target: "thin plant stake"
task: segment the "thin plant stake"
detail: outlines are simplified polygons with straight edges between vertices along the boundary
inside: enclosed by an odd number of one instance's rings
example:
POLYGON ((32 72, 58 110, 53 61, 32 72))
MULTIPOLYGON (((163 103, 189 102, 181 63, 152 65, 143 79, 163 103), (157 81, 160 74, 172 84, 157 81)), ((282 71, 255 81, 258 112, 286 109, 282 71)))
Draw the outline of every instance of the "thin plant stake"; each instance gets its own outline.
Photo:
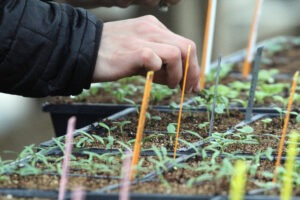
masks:
POLYGON ((72 200, 84 200, 85 198, 85 192, 83 188, 81 187, 77 187, 72 194, 71 199, 72 200))
POLYGON ((185 65, 185 70, 183 82, 182 90, 181 94, 180 105, 178 117, 177 127, 176 131, 176 135, 174 147, 174 159, 176 158, 176 154, 177 150, 178 142, 180 128, 181 120, 182 111, 184 98, 186 83, 187 76, 189 65, 190 56, 191 48, 191 44, 190 46, 189 44, 188 49, 187 57, 185 65))
POLYGON ((142 140, 145 122, 145 118, 147 109, 148 107, 150 95, 152 84, 154 73, 153 71, 149 71, 147 74, 142 103, 140 112, 138 125, 135 143, 134 148, 133 156, 131 166, 131 174, 130 176, 131 180, 134 179, 136 173, 136 169, 135 169, 138 163, 140 151, 141 142, 142 140))
POLYGON ((259 20, 261 14, 263 2, 263 0, 256 0, 255 10, 251 26, 250 35, 249 37, 247 50, 243 68, 243 77, 246 78, 248 77, 251 67, 251 63, 253 59, 254 50, 256 41, 258 28, 259 20))
POLYGON ((258 78, 259 66, 260 68, 262 54, 263 48, 264 47, 259 47, 261 48, 258 48, 255 58, 255 62, 253 71, 252 72, 252 76, 251 85, 249 93, 248 103, 246 111, 245 120, 246 122, 250 120, 252 116, 252 112, 254 103, 255 94, 258 78))
POLYGON ((290 114, 292 107, 294 94, 296 90, 297 84, 297 80, 299 75, 299 71, 298 71, 294 74, 292 86, 291 90, 288 104, 286 114, 284 121, 284 126, 282 132, 282 134, 278 150, 278 153, 275 168, 274 173, 273 182, 276 182, 277 180, 277 172, 276 170, 280 165, 281 158, 284 144, 286 132, 287 132, 288 122, 289 122, 290 114))
POLYGON ((292 131, 290 135, 288 147, 287 152, 287 159, 285 163, 285 170, 283 177, 283 187, 281 187, 281 200, 288 200, 292 199, 292 189, 293 189, 292 185, 293 176, 295 165, 295 158, 297 154, 297 146, 299 139, 299 135, 300 133, 296 131, 292 131))
POLYGON ((201 67, 200 78, 200 88, 201 90, 205 88, 205 73, 209 70, 211 59, 212 52, 213 40, 215 24, 216 13, 217 5, 217 0, 208 0, 208 8, 206 17, 206 21, 204 37, 202 53, 201 67))
POLYGON ((59 189, 58 200, 62 200, 65 198, 66 188, 68 180, 69 167, 70 159, 72 151, 72 147, 73 135, 75 129, 76 117, 71 117, 68 121, 67 133, 66 136, 65 149, 63 162, 62 167, 62 174, 61 176, 59 189))
POLYGON ((216 102, 216 100, 218 92, 219 79, 221 66, 221 57, 219 57, 218 60, 218 64, 217 68, 216 79, 214 91, 214 97, 213 102, 211 115, 210 122, 209 133, 209 135, 210 137, 213 130, 214 122, 214 117, 216 102))
POLYGON ((246 177, 247 171, 247 166, 245 161, 243 160, 237 160, 235 164, 233 172, 235 173, 232 176, 230 184, 230 190, 229 199, 232 200, 240 200, 244 199, 246 181, 247 181, 247 175, 246 177))
POLYGON ((132 154, 130 152, 126 152, 126 156, 123 162, 122 173, 123 177, 121 181, 121 186, 119 196, 119 200, 129 200, 130 182, 130 169, 132 154))

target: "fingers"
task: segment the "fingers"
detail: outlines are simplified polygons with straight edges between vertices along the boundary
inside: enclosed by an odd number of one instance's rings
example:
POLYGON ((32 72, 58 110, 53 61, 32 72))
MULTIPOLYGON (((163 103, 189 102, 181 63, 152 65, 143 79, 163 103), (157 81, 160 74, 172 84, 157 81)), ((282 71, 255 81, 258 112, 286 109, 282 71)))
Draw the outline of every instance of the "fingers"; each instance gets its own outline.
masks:
POLYGON ((168 85, 170 88, 174 88, 179 84, 182 79, 183 71, 180 49, 174 46, 168 45, 168 44, 146 43, 145 45, 150 49, 152 49, 155 53, 157 55, 161 58, 163 64, 160 69, 155 73, 154 80, 157 83, 168 85))
POLYGON ((187 58, 188 50, 188 46, 191 45, 190 58, 189 63, 189 67, 187 76, 186 89, 187 92, 196 91, 200 90, 199 89, 199 84, 198 84, 200 73, 200 69, 197 57, 197 51, 195 43, 192 41, 182 37, 171 32, 169 33, 165 33, 169 36, 168 37, 162 38, 159 42, 168 44, 176 47, 180 50, 181 54, 181 59, 183 68, 185 67, 187 58))
MULTIPOLYGON (((151 16, 145 16, 138 19, 140 24, 137 27, 137 32, 139 33, 140 37, 147 41, 155 43, 159 45, 167 45, 175 47, 180 50, 181 56, 181 64, 184 68, 187 57, 188 47, 191 44, 191 51, 190 58, 188 75, 187 76, 186 91, 197 91, 199 88, 198 84, 198 80, 200 75, 199 65, 197 57, 197 53, 196 46, 194 42, 172 32, 168 29, 160 22, 155 17, 151 16)), ((161 55, 157 54, 163 59, 166 59, 167 55, 161 55)), ((172 62, 169 58, 168 62, 172 62)), ((176 67, 172 67, 172 69, 176 69, 176 67)), ((156 51, 160 52, 162 51, 158 51, 156 48, 156 51)), ((172 63, 171 66, 175 66, 172 63)), ((147 46, 152 49, 152 47, 147 46)))

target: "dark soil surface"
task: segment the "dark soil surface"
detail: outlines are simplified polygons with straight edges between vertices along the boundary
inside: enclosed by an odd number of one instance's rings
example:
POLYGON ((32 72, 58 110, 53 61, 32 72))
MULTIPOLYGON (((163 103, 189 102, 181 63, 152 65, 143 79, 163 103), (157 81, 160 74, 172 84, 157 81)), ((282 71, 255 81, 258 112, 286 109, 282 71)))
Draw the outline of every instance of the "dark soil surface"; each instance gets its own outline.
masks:
MULTIPOLYGON (((174 112, 162 112, 154 110, 150 111, 151 119, 147 118, 144 132, 143 149, 151 148, 152 145, 159 147, 165 146, 168 150, 173 150, 174 146, 174 138, 175 134, 168 134, 167 126, 171 123, 177 124, 178 116, 178 111, 174 112), (160 118, 160 120, 154 119, 158 117, 160 118)), ((199 128, 198 125, 208 121, 207 113, 203 112, 187 111, 182 114, 180 133, 180 138, 192 143, 198 141, 202 138, 206 138, 208 135, 209 124, 203 128, 199 128), (188 132, 192 131, 200 135, 198 137, 188 132)), ((133 141, 136 136, 136 132, 138 124, 138 113, 134 113, 114 121, 104 121, 104 123, 110 127, 117 127, 109 134, 114 137, 116 141, 114 145, 110 148, 120 148, 121 146, 116 142, 119 140, 133 147, 133 141), (125 120, 132 123, 122 126, 122 132, 118 125, 125 120)), ((237 111, 231 111, 227 114, 221 114, 216 116, 213 131, 224 132, 226 131, 240 122, 244 119, 244 114, 237 111)), ((104 131, 102 127, 92 127, 89 133, 99 135, 103 137, 108 137, 108 131, 104 131)), ((85 147, 95 146, 99 148, 105 148, 105 145, 92 143, 90 144, 86 144, 85 147)), ((187 146, 183 143, 179 143, 179 148, 187 146)), ((77 140, 81 139, 78 136, 77 140)))

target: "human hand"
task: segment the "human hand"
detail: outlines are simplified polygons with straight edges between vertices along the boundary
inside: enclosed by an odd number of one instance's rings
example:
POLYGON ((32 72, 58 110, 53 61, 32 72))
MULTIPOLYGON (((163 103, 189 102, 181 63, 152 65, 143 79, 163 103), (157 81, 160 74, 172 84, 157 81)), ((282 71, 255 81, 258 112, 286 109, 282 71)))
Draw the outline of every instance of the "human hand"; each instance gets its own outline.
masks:
MULTIPOLYGON (((74 6, 89 8, 94 8, 102 6, 107 7, 116 6, 125 8, 132 4, 142 5, 151 6, 158 6, 161 0, 100 0, 102 1, 96 0, 56 0, 61 3, 66 3, 70 4, 74 6)), ((173 5, 179 2, 181 0, 164 0, 164 3, 168 5, 173 5)))
POLYGON ((125 77, 135 75, 145 75, 150 70, 155 70, 154 82, 167 85, 172 88, 176 87, 182 81, 189 44, 191 46, 190 64, 187 76, 186 88, 186 92, 197 91, 199 86, 198 82, 200 72, 196 52, 196 46, 194 42, 170 31, 160 22, 154 16, 146 16, 138 18, 113 22, 108 22, 104 24, 99 52, 93 77, 95 82, 113 81, 125 77))

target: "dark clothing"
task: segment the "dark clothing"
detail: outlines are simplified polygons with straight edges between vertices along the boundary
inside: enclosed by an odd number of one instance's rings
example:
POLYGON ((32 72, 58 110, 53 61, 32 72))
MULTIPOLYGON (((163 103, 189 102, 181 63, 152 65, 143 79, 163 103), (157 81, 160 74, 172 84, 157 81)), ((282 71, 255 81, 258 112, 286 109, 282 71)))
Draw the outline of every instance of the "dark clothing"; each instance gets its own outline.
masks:
POLYGON ((83 88, 89 88, 96 61, 103 25, 101 21, 97 21, 96 18, 85 10, 80 8, 74 8, 65 4, 60 4, 53 2, 46 2, 38 0, 0 0, 0 92, 15 94, 32 97, 42 97, 50 95, 74 95, 80 93, 83 88))

